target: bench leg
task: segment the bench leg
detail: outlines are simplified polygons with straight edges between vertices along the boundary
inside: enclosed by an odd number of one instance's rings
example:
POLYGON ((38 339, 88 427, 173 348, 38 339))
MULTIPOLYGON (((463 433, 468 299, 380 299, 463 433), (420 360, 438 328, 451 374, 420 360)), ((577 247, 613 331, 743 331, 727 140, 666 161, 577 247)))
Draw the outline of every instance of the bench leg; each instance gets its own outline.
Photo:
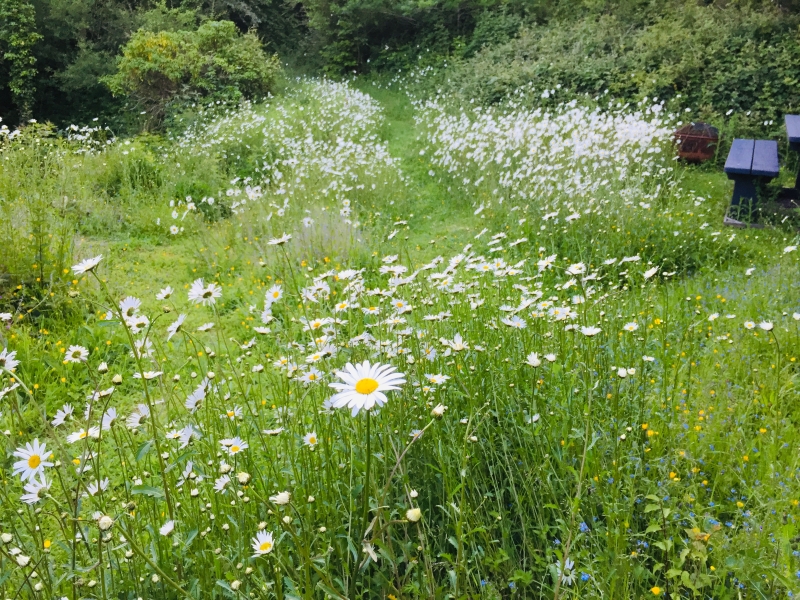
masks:
POLYGON ((734 187, 730 210, 731 217, 739 221, 749 222, 752 218, 758 198, 758 194, 755 179, 750 176, 734 176, 734 187))

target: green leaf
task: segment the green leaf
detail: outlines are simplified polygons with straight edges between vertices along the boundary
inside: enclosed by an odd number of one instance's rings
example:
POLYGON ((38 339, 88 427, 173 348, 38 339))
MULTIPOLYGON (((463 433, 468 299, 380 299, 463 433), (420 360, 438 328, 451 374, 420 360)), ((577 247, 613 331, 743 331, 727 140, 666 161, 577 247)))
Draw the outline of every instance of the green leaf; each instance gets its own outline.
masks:
POLYGON ((647 513, 653 512, 659 510, 660 510, 661 506, 654 504, 649 504, 645 506, 644 512, 647 513))
POLYGON ((141 445, 138 449, 136 454, 136 458, 137 462, 141 462, 147 454, 154 444, 154 440, 148 440, 141 445))
POLYGON ((681 576, 682 572, 683 572, 682 569, 678 568, 672 568, 667 571, 666 576, 666 577, 671 579, 674 578, 681 576))
POLYGON ((144 495, 149 497, 158 498, 164 498, 165 496, 162 489, 151 486, 138 485, 132 488, 131 493, 135 495, 144 495))
POLYGON ((661 530, 661 526, 659 524, 655 523, 647 527, 645 533, 649 533, 656 532, 661 530))

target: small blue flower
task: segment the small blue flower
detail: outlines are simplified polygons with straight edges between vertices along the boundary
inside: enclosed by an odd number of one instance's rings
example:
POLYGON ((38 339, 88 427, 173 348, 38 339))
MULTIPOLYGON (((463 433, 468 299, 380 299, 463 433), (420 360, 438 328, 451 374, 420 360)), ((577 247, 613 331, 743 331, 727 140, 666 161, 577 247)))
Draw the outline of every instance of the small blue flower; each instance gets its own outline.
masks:
POLYGON ((579 526, 580 531, 583 533, 585 533, 589 531, 589 527, 588 526, 585 522, 581 522, 579 526))
POLYGON ((581 580, 584 581, 584 582, 589 580, 590 579, 590 575, 589 574, 584 572, 585 573, 581 573, 581 580))

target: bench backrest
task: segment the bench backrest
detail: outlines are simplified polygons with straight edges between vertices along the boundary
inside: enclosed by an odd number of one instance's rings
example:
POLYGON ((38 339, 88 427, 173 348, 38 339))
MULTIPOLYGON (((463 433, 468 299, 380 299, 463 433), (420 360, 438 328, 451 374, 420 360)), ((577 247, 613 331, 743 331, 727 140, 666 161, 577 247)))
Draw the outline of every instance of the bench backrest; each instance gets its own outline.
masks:
POLYGON ((785 121, 788 140, 791 143, 800 143, 800 115, 787 115, 785 117, 785 121))

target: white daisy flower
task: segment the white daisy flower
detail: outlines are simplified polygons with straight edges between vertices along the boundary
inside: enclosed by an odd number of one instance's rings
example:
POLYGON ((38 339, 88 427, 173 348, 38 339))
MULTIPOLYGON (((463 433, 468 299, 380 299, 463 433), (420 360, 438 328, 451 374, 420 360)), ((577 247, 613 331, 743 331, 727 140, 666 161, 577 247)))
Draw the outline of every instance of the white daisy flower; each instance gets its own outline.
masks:
POLYGON ((254 556, 262 556, 271 552, 274 547, 273 535, 271 532, 259 531, 254 539, 252 539, 252 547, 254 551, 254 556))
POLYGON ((169 536, 174 530, 175 524, 175 520, 168 520, 165 524, 160 527, 159 531, 162 536, 169 536))
POLYGON ((33 480, 36 475, 44 472, 45 467, 50 467, 54 464, 46 460, 50 454, 46 450, 46 443, 39 444, 38 439, 34 439, 32 443, 26 443, 25 447, 17 448, 13 455, 21 459, 13 464, 13 474, 19 474, 23 481, 33 480))
POLYGON ((388 400, 383 392, 400 389, 400 385, 405 383, 404 375, 396 371, 395 367, 388 365, 372 364, 366 359, 363 363, 354 365, 350 363, 346 364, 343 371, 337 371, 336 374, 344 383, 336 382, 328 384, 339 392, 331 398, 333 407, 340 408, 347 406, 351 411, 354 417, 361 409, 370 410, 375 404, 382 406, 388 400))
POLYGON ((78 275, 93 271, 99 264, 102 259, 102 255, 92 258, 84 260, 77 264, 72 267, 74 273, 78 275))

